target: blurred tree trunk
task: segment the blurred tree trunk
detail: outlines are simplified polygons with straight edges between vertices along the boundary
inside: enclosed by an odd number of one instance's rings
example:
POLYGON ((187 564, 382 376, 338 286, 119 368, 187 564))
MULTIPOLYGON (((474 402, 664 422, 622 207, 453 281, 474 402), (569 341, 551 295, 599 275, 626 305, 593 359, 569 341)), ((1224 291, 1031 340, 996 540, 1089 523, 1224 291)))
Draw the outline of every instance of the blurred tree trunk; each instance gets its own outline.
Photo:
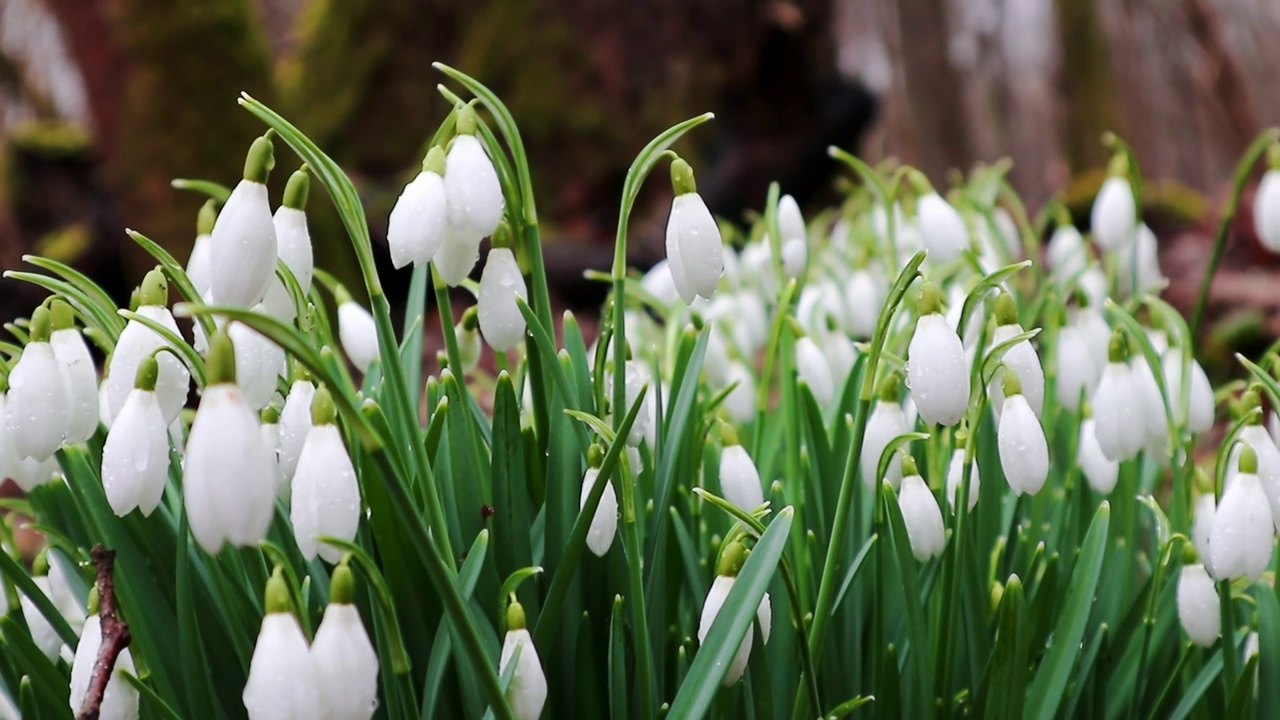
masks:
POLYGON ((1065 114, 1065 154, 1072 172, 1077 173, 1106 164, 1109 152, 1100 144, 1101 135, 1108 130, 1117 130, 1116 92, 1110 67, 1107 40, 1100 23, 1094 0, 1056 0, 1059 38, 1063 56, 1061 68, 1062 102, 1065 114))
POLYGON ((896 9, 902 56, 900 66, 904 77, 909 121, 913 127, 912 139, 917 150, 913 161, 939 185, 950 168, 967 168, 973 158, 969 140, 970 134, 962 96, 963 88, 960 75, 952 65, 947 53, 950 31, 945 2, 941 0, 900 0, 896 9))

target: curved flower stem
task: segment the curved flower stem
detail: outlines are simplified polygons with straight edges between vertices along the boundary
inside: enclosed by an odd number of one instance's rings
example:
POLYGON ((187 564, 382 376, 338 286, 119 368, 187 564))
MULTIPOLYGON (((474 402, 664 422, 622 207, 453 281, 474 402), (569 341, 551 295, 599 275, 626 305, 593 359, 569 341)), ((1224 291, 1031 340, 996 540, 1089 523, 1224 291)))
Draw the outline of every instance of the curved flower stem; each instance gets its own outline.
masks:
POLYGON ((1244 188, 1258 159, 1269 146, 1280 138, 1280 128, 1269 128, 1259 135, 1248 148, 1236 168, 1231 195, 1220 219, 1215 240, 1190 318, 1189 325, 1193 338, 1197 332, 1207 303, 1212 281, 1224 253, 1230 227, 1238 210, 1244 188))

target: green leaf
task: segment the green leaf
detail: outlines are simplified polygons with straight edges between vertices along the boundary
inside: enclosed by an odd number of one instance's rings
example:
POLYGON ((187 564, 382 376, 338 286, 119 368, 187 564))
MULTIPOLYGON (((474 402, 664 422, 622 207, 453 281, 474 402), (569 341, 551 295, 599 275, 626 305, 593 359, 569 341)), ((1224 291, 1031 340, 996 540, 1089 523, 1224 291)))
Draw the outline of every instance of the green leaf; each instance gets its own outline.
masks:
POLYGON ((609 638, 609 656, 608 660, 609 682, 610 716, 611 720, 624 720, 628 717, 627 688, 626 646, 625 621, 623 611, 624 602, 622 596, 616 595, 613 602, 609 638))
POLYGON ((78 644, 78 636, 50 599, 43 593, 23 568, 6 552, 0 551, 0 574, 9 579, 21 593, 31 601, 63 642, 73 648, 78 644))
MULTIPOLYGON (((140 233, 132 230, 126 230, 126 234, 153 257, 157 262, 165 275, 174 286, 185 301, 196 304, 203 303, 203 298, 195 289, 183 267, 161 246, 140 233)), ((212 317, 202 316, 197 318, 206 333, 206 337, 212 337, 216 329, 212 317)))
POLYGON ((191 191, 204 194, 221 203, 225 203, 231 193, 230 189, 219 183, 211 181, 198 179, 177 178, 170 182, 172 188, 191 191))
POLYGON ((206 368, 202 359, 191 346, 186 343, 180 336, 160 323, 138 313, 123 309, 118 310, 119 316, 131 321, 137 322, 156 332, 166 343, 168 348, 172 349, 173 353, 187 368, 196 382, 198 388, 203 388, 206 384, 206 368))
POLYGON ((1029 630, 1026 605, 1020 579, 1013 574, 1006 584, 1000 607, 995 649, 989 679, 984 718, 1019 720, 1022 716, 1029 675, 1029 630))

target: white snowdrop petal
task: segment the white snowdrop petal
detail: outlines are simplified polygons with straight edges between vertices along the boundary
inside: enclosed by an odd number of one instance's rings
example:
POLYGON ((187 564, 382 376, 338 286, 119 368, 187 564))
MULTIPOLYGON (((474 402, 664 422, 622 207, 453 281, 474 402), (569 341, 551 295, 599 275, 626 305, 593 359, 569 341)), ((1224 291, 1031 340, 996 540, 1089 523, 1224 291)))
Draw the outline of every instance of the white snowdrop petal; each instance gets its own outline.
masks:
POLYGON ((286 482, 292 481, 303 445, 312 426, 311 406, 315 393, 315 386, 305 380, 295 380, 285 401, 279 420, 278 443, 275 447, 278 457, 279 466, 286 482))
POLYGON ((512 250, 505 248, 495 248, 490 251, 481 278, 477 304, 479 325, 486 342, 497 351, 502 352, 514 347, 524 336, 526 325, 515 298, 527 299, 527 288, 512 250))
MULTIPOLYGON (((957 448, 953 453, 948 467, 947 484, 947 497, 950 505, 955 509, 956 499, 963 482, 963 475, 965 451, 963 448, 957 448)), ((970 475, 970 485, 967 498, 967 508, 971 511, 977 505, 981 486, 981 480, 978 465, 976 460, 971 464, 970 475)))
POLYGON ((1100 374, 1094 363, 1081 331, 1072 324, 1061 328, 1055 347, 1057 375, 1055 394, 1058 401, 1062 406, 1073 413, 1078 412, 1083 397, 1091 396, 1100 374))
POLYGON ((360 512, 360 492, 355 471, 338 429, 334 424, 312 426, 305 440, 291 486, 290 518, 299 549, 305 559, 310 560, 318 554, 325 561, 335 564, 341 560, 344 550, 317 541, 317 536, 330 536, 353 541, 358 527, 360 512))
MULTIPOLYGON (((138 366, 143 358, 168 345, 164 338, 145 325, 130 319, 122 332, 112 353, 107 367, 106 392, 107 411, 112 419, 117 415, 134 386, 138 366)), ((166 423, 170 423, 178 417, 187 400, 191 377, 185 365, 170 352, 162 352, 155 355, 159 370, 155 389, 166 423)), ((168 307, 154 305, 139 306, 137 312, 178 335, 180 331, 168 307)))
POLYGON ((343 302, 338 309, 339 335, 344 352, 361 373, 367 373, 370 365, 379 357, 379 351, 376 327, 373 317, 364 307, 354 302, 343 302))
POLYGON ((1134 458, 1142 447, 1145 436, 1145 422, 1142 417, 1141 397, 1129 367, 1122 363, 1109 363, 1106 367, 1091 401, 1094 414, 1097 439, 1104 455, 1111 460, 1124 461, 1134 458))
POLYGON ((730 363, 727 374, 729 384, 737 383, 725 399, 724 406, 732 419, 738 423, 745 423, 750 421, 755 417, 756 409, 756 388, 753 375, 742 363, 735 361, 730 363))
POLYGON ((310 650, 310 656, 314 664, 321 706, 324 710, 326 720, 368 720, 376 709, 377 701, 378 661, 376 653, 355 605, 330 602, 315 635, 310 650))
MULTIPOLYGON (((881 480, 876 475, 880 458, 884 450, 894 438, 908 431, 909 428, 902 407, 894 403, 877 401, 866 425, 860 459, 860 473, 867 488, 871 490, 877 490, 881 480)), ((884 479, 897 489, 901 481, 901 459, 895 454, 889 462, 884 479)))
POLYGON ((923 562, 940 555, 945 546, 946 540, 945 526, 937 500, 919 475, 911 475, 903 479, 898 498, 899 507, 901 511, 913 554, 917 561, 923 562))
POLYGON ((719 472, 719 480, 725 499, 742 509, 750 511, 762 505, 764 501, 760 475, 753 460, 741 445, 731 445, 723 449, 720 459, 719 472))
POLYGON ((933 313, 919 319, 908 350, 907 381, 911 396, 921 418, 928 424, 954 425, 963 417, 968 405, 970 387, 964 349, 960 339, 941 314, 933 313))
POLYGON ((432 260, 441 247, 448 232, 448 218, 445 186, 443 178, 434 172, 424 170, 406 185, 390 214, 387 233, 387 238, 393 265, 398 269, 412 263, 416 266, 426 264, 432 260))
POLYGON ((1254 203, 1254 221, 1256 230, 1263 246, 1273 253, 1280 253, 1280 170, 1270 169, 1263 176, 1256 193, 1254 203))
POLYGON ((783 240, 804 239, 806 235, 805 222, 797 202, 791 194, 785 194, 778 201, 777 214, 778 226, 783 240))
POLYGON ((1119 462, 1108 458, 1103 452, 1098 440, 1095 419, 1087 418, 1081 423, 1077 457, 1084 475, 1091 488, 1099 494, 1108 495, 1114 488, 1118 480, 1119 462))
POLYGON ((1087 268, 1088 258, 1086 246, 1080 233, 1073 225, 1063 225, 1056 228, 1050 238, 1046 252, 1046 262, 1055 280, 1064 285, 1074 279, 1087 268))
POLYGON ((781 254, 783 274, 789 279, 793 279, 802 277, 807 266, 808 254, 806 241, 802 237, 786 238, 781 247, 781 254))
POLYGON ((1136 228, 1136 220, 1134 200, 1129 182, 1123 177, 1113 176, 1106 179, 1099 190, 1091 210, 1091 226, 1095 241, 1105 250, 1116 250, 1127 245, 1132 241, 1136 228))
POLYGON ((246 403, 254 410, 261 410, 269 403, 276 390, 278 377, 285 368, 285 352, 268 338, 242 323, 234 322, 229 324, 227 331, 234 345, 236 378, 246 403))
POLYGON ((1179 620, 1185 632, 1196 644, 1206 648, 1212 646, 1220 635, 1221 623, 1219 595, 1213 581, 1202 564, 1195 564, 1182 567, 1177 588, 1177 609, 1179 620))
POLYGON ((210 252, 210 288, 216 303, 252 307, 263 299, 275 270, 277 254, 277 238, 266 185, 245 179, 237 184, 218 215, 212 233, 210 252))
MULTIPOLYGON (((1043 368, 1038 354, 1030 341, 1023 340, 1008 348, 1001 358, 1002 366, 996 370, 988 387, 988 393, 992 407, 1003 408, 1003 379, 1006 368, 1012 369, 1019 379, 1023 395, 1038 418, 1042 414, 1045 385, 1043 368)), ((1023 329, 1018 325, 1000 325, 996 329, 990 346, 994 347, 1023 333, 1023 329)))
POLYGON ((475 234, 469 229, 450 225, 446 232, 445 238, 433 259, 436 268, 444 282, 451 287, 461 284, 470 274, 479 258, 480 245, 484 236, 475 234))
POLYGON ((810 337, 806 336, 797 340, 795 346, 797 374, 808 386, 819 406, 824 407, 832 402, 834 394, 834 380, 826 359, 822 352, 810 337))
POLYGON ((1205 371, 1199 362, 1193 360, 1187 374, 1187 395, 1184 400, 1183 369, 1183 358, 1181 350, 1170 348, 1162 356, 1162 365, 1165 384, 1175 419, 1179 422, 1185 422, 1188 429, 1193 433, 1203 434, 1213 427, 1215 409, 1213 390, 1205 371))
POLYGON ((168 431, 153 392, 136 388, 130 395, 107 435, 103 449, 101 472, 104 490, 112 510, 120 517, 139 507, 146 516, 158 505, 167 482, 169 465, 168 431))
POLYGON ((314 269, 313 249, 304 210, 281 205, 272 217, 277 237, 277 255, 291 271, 304 293, 310 291, 314 269))
POLYGON ((1047 477, 1049 466, 1048 448, 1045 436, 1038 420, 1023 395, 1015 395, 1005 400, 997 431, 997 444, 1002 468, 1009 484, 1016 494, 1036 494, 1043 486, 1047 477))
MULTIPOLYGON (((100 720, 136 720, 139 713, 139 692, 121 676, 123 672, 136 673, 130 650, 125 647, 117 657, 114 669, 103 694, 99 715, 100 720)), ((69 705, 73 713, 79 713, 87 695, 102 640, 100 620, 96 615, 86 621, 74 655, 70 685, 69 705)))
POLYGON ((9 375, 9 391, 7 397, 7 424, 17 456, 42 461, 52 456, 64 442, 71 418, 72 408, 60 365, 49 342, 28 342, 9 375))
POLYGON ((1245 442, 1255 451, 1257 462, 1257 476, 1267 497, 1272 512, 1273 522, 1280 529, 1280 450, 1265 428, 1259 424, 1246 425, 1238 438, 1245 442))
POLYGON ((50 345, 59 364, 68 397, 70 416, 67 428, 67 443, 82 443, 87 441, 97 429, 99 420, 97 371, 85 341, 79 330, 69 328, 52 331, 50 345))
MULTIPOLYGON (((717 575, 706 597, 700 618, 698 633, 699 644, 703 643, 735 582, 735 577, 717 575)), ((733 658, 722 680, 724 686, 731 686, 739 680, 746 667, 753 641, 754 631, 749 628, 733 658)))
POLYGON ((241 698, 251 720, 312 720, 321 716, 320 691, 315 667, 304 636, 293 616, 286 613, 271 613, 264 617, 252 657, 247 682, 241 698))
POLYGON ((757 621, 759 624, 762 638, 766 646, 770 640, 772 621, 772 608, 771 599, 769 593, 765 592, 757 609, 757 621))
POLYGON ((696 193, 685 193, 674 198, 666 232, 666 251, 672 278, 680 295, 687 304, 692 304, 696 297, 712 298, 723 272, 723 243, 718 226, 702 198, 696 193))
MULTIPOLYGON (((587 544, 592 553, 599 557, 606 555, 612 544, 616 533, 617 525, 618 505, 615 492, 611 482, 605 482, 602 494, 588 531, 587 544)), ((599 468, 589 468, 584 475, 580 496, 580 510, 584 507, 591 491, 599 475, 599 468)))
POLYGON ((1208 551, 1214 574, 1218 578, 1235 580, 1244 576, 1256 581, 1268 564, 1272 553, 1274 525, 1266 494, 1258 477, 1251 473, 1237 473, 1232 482, 1225 490, 1217 508, 1210 535, 1208 551))
POLYGON ((862 340, 870 339, 874 333, 880 310, 884 302, 886 293, 876 274, 866 268, 852 271, 845 288, 846 303, 848 307, 849 331, 854 338, 862 340))
POLYGON ((196 236, 185 270, 187 276, 196 292, 203 297, 209 293, 211 285, 211 254, 212 236, 208 234, 201 234, 196 236))
POLYGON ((539 658, 528 629, 509 630, 504 640, 498 670, 500 676, 505 672, 518 646, 520 650, 515 671, 506 695, 513 713, 518 720, 538 720, 542 714, 547 694, 547 683, 539 658))
POLYGON ((501 186, 492 162, 478 138, 473 135, 458 135, 452 142, 447 153, 444 185, 449 222, 480 238, 491 235, 502 220, 504 205, 501 186))
POLYGON ((924 246, 928 249, 931 262, 938 264, 944 264, 958 259, 963 251, 968 245, 968 233, 963 220, 959 213, 950 203, 935 192, 930 192, 921 196, 917 202, 917 211, 920 233, 924 246))

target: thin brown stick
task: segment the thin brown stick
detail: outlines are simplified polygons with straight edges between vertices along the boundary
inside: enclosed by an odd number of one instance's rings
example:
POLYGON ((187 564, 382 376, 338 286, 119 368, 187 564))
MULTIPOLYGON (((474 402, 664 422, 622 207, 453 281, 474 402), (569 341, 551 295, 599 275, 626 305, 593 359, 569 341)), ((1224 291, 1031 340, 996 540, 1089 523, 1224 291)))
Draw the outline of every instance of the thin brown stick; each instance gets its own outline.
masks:
POLYGON ((127 624, 118 618, 113 573, 115 552, 97 544, 92 550, 91 557, 96 567, 96 583, 99 599, 99 613, 102 640, 87 693, 77 720, 98 720, 106 689, 120 654, 130 644, 131 636, 127 624))

